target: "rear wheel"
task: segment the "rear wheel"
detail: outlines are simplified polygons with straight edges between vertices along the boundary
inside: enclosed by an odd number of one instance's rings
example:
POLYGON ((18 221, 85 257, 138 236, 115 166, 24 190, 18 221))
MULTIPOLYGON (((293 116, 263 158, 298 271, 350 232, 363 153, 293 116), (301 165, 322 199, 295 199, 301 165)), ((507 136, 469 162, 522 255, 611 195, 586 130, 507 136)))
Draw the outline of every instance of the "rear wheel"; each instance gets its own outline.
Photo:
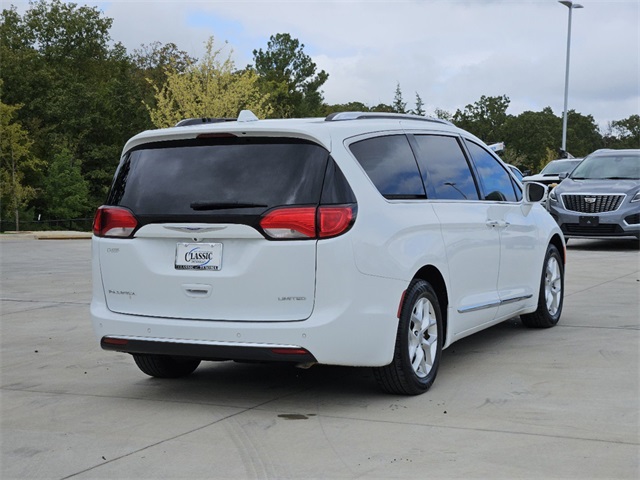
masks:
POLYGON ((564 290, 564 270, 561 256, 557 248, 553 245, 549 245, 545 258, 542 275, 537 310, 533 313, 521 315, 521 320, 524 325, 528 327, 539 328, 548 328, 557 324, 562 311, 564 290))
POLYGON ((429 283, 419 279, 411 283, 406 293, 401 310, 393 360, 389 365, 374 369, 376 379, 383 390, 393 394, 415 395, 423 393, 429 389, 435 380, 440 360, 442 349, 442 316, 437 296, 429 283))
POLYGON ((139 369, 146 374, 153 377, 164 378, 177 378, 187 376, 193 372, 199 365, 202 360, 186 357, 181 357, 165 355, 143 354, 133 354, 134 360, 139 369))

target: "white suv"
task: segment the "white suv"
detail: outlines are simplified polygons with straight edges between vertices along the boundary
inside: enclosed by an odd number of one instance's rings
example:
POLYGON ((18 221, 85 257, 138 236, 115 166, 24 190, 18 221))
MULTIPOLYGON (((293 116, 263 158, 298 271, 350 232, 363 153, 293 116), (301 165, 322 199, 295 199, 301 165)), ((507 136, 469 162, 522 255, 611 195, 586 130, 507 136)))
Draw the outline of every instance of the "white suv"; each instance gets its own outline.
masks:
POLYGON ((237 120, 199 119, 172 128, 143 132, 127 142, 106 203, 96 212, 93 242, 93 296, 91 308, 94 329, 103 349, 130 353, 143 373, 156 377, 180 377, 192 373, 202 360, 281 361, 307 367, 314 363, 372 367, 382 388, 392 393, 419 394, 430 388, 436 376, 443 348, 468 335, 518 315, 528 327, 551 327, 559 321, 563 302, 565 247, 561 230, 539 202, 547 195, 544 185, 528 184, 524 193, 503 162, 477 138, 445 121, 407 115, 338 112, 323 119, 259 120, 245 110, 237 120))

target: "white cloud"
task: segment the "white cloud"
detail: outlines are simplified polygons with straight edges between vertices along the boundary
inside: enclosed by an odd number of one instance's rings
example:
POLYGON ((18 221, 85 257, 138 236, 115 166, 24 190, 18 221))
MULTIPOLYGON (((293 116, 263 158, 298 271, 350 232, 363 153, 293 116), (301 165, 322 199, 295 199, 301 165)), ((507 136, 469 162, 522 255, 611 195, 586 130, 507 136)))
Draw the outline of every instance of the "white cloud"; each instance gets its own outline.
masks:
MULTIPOLYGON (((397 81, 401 86, 404 99, 411 109, 417 91, 430 111, 437 107, 451 111, 477 101, 481 95, 507 95, 511 100, 510 114, 549 106, 558 114, 562 113, 568 9, 554 0, 415 0, 269 1, 265 0, 149 1, 122 1, 96 2, 75 0, 75 3, 97 5, 114 21, 111 35, 131 51, 142 43, 171 42, 195 56, 202 55, 204 42, 210 34, 218 41, 228 40, 235 52, 234 57, 239 67, 251 63, 253 49, 265 48, 270 35, 287 32, 301 41, 320 69, 326 70, 331 76, 323 88, 327 103, 363 102, 367 104, 392 103, 397 81)), ((585 9, 574 10, 573 19, 569 107, 585 114, 592 114, 600 123, 625 118, 639 111, 640 4, 635 0, 580 0, 585 9)), ((26 1, 16 3, 26 9, 26 1)))

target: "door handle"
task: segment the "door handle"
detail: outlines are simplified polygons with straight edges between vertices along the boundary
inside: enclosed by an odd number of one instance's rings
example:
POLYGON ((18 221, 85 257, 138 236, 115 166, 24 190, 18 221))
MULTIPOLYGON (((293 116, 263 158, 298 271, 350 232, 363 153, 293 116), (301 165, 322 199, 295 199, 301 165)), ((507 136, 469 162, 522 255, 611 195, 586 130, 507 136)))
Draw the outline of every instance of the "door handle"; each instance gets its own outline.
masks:
POLYGON ((493 228, 498 228, 502 229, 507 227, 511 224, 509 222, 502 220, 490 220, 486 222, 486 225, 493 228))

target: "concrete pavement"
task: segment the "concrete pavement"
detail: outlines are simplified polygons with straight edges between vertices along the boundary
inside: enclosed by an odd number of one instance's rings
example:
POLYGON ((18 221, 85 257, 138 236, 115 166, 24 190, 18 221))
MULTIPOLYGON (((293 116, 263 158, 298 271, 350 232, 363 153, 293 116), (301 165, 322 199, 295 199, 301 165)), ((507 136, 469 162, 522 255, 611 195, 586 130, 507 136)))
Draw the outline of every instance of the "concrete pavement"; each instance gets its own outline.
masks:
POLYGON ((445 351, 436 384, 421 397, 388 396, 379 391, 369 370, 318 366, 305 370, 278 366, 204 362, 190 378, 175 380, 150 379, 140 372, 128 355, 101 351, 91 329, 88 310, 91 292, 90 241, 63 240, 50 242, 4 236, 0 239, 1 297, 0 347, 1 479, 84 479, 107 478, 313 479, 540 478, 586 479, 593 478, 637 479, 640 475, 639 376, 640 298, 640 254, 632 243, 572 240, 569 244, 564 313, 558 326, 547 330, 528 330, 516 318, 456 343, 445 351))

